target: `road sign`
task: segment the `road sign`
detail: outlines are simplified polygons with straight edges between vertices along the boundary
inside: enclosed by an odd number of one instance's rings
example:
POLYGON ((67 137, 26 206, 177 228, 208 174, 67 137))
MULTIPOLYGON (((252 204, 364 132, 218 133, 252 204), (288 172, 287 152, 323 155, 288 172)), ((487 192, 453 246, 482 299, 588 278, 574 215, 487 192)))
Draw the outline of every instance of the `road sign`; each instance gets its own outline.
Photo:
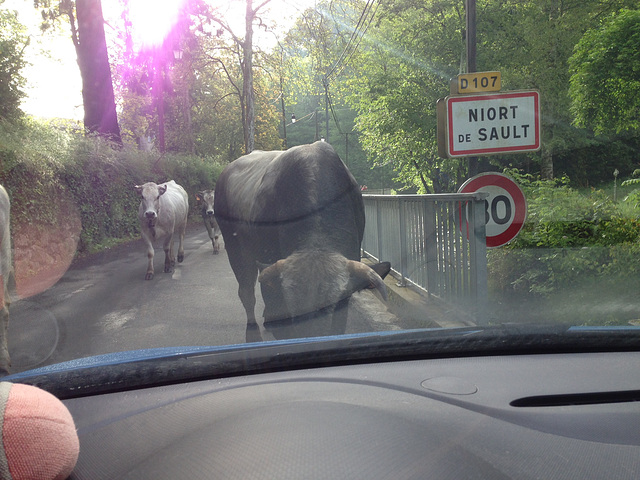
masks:
MULTIPOLYGON (((489 194, 485 202, 486 240, 487 247, 497 247, 507 243, 515 238, 522 228, 526 217, 527 207, 526 200, 520 187, 509 177, 500 173, 486 172, 475 176, 465 182, 459 189, 457 193, 465 193, 484 192, 489 194)), ((461 227, 467 223, 461 210, 459 217, 461 227)))
POLYGON ((484 92, 499 92, 501 88, 501 73, 498 71, 493 71, 491 72, 482 72, 463 74, 458 75, 454 78, 451 79, 450 86, 451 95, 464 94, 468 94, 484 92))
POLYGON ((539 93, 535 91, 514 91, 510 92, 491 94, 454 96, 445 98, 446 132, 446 148, 447 156, 454 157, 535 151, 540 148, 540 110, 539 93))

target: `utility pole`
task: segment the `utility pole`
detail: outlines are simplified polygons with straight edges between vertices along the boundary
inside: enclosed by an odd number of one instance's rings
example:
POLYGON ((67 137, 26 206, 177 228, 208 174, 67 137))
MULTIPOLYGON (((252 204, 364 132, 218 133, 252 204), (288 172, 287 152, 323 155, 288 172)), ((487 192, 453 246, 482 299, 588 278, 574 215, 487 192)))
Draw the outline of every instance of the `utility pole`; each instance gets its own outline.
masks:
POLYGON ((315 122, 315 137, 314 141, 318 141, 320 138, 319 132, 318 115, 318 109, 316 109, 314 114, 315 122))
MULTIPOLYGON (((287 133, 286 124, 286 120, 287 122, 285 107, 284 96, 281 92, 281 106, 282 110, 283 128, 284 144, 284 148, 287 149, 288 147, 287 133)), ((281 88, 282 86, 282 77, 281 79, 281 88)))
POLYGON ((348 132, 346 133, 345 134, 345 164, 348 165, 349 151, 349 134, 352 132, 348 132))
POLYGON ((323 83, 325 91, 325 109, 326 129, 326 133, 325 140, 328 144, 329 142, 329 108, 328 85, 328 80, 325 76, 325 78, 323 78, 323 83))
MULTIPOLYGON (((466 41, 467 73, 473 73, 477 72, 476 61, 476 0, 465 0, 466 18, 466 41)), ((468 159, 468 172, 470 178, 478 174, 478 157, 474 156, 470 156, 468 159)))

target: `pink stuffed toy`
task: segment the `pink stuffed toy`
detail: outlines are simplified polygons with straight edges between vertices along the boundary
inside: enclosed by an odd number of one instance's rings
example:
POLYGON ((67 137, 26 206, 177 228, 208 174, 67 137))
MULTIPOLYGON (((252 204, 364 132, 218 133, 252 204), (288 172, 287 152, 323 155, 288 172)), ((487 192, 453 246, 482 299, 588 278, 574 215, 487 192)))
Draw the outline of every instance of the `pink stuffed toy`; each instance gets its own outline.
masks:
POLYGON ((0 431, 2 438, 0 453, 0 480, 64 480, 69 476, 77 461, 79 453, 79 441, 73 418, 64 404, 52 394, 33 386, 4 382, 0 382, 0 431))

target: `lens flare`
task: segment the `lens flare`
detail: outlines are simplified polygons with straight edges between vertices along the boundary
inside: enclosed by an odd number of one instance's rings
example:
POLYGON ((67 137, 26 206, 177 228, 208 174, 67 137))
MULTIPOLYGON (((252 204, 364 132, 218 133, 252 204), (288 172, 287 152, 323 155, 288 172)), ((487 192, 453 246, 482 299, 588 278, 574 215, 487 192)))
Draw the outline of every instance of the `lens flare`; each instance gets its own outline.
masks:
POLYGON ((178 20, 180 11, 183 5, 185 0, 129 0, 128 4, 129 18, 131 22, 134 45, 139 49, 155 48, 161 45, 178 20))

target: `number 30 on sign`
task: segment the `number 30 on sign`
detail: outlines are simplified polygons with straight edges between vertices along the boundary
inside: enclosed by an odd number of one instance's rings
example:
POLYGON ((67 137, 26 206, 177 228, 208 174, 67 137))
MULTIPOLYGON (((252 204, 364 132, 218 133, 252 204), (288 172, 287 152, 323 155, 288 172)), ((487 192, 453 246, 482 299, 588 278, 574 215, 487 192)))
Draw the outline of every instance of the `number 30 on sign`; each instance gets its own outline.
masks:
POLYGON ((487 247, 496 247, 504 245, 515 238, 522 228, 526 217, 527 207, 526 200, 520 187, 508 176, 493 172, 488 172, 477 175, 467 181, 459 188, 458 193, 466 193, 483 192, 488 193, 485 203, 486 241, 487 247))

